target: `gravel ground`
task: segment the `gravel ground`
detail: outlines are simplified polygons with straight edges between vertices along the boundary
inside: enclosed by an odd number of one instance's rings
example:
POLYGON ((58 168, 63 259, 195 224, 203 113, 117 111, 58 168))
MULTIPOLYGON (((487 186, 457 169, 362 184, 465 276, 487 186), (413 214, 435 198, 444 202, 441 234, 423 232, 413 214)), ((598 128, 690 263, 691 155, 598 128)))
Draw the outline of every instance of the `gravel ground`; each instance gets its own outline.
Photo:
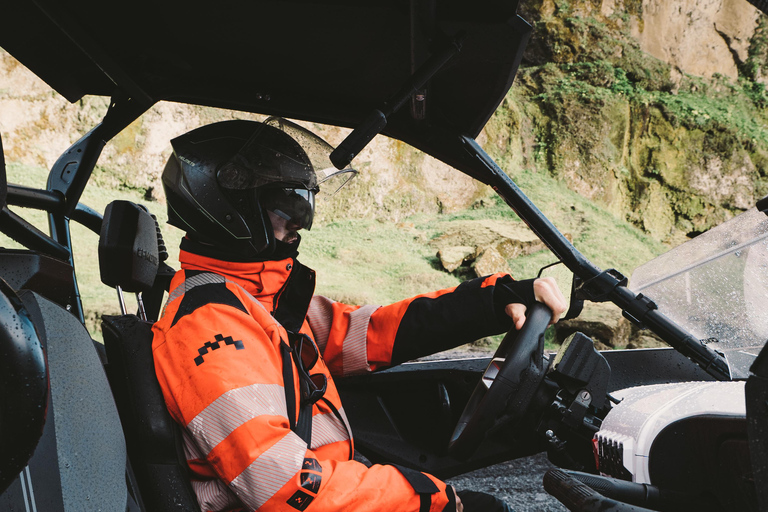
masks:
POLYGON ((517 512, 567 512, 567 508, 544 490, 542 482, 543 477, 547 470, 554 467, 547 459, 545 454, 539 454, 530 457, 509 461, 461 475, 447 480, 458 490, 467 489, 489 493, 505 501, 517 512))

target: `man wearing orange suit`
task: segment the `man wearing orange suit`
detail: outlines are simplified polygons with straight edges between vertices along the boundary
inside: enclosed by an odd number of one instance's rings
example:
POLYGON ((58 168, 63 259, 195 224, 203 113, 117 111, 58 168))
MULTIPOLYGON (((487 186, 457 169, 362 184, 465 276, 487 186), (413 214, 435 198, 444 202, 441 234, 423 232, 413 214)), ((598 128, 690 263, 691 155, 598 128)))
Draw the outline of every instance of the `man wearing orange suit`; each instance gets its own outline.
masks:
POLYGON ((554 321, 565 311, 565 301, 552 279, 516 281, 503 274, 467 281, 454 288, 415 297, 387 306, 348 306, 314 294, 315 273, 297 261, 300 229, 311 229, 316 192, 331 168, 328 158, 330 146, 310 132, 279 118, 264 122, 226 121, 199 128, 172 140, 173 152, 163 173, 170 223, 186 231, 180 254, 181 269, 173 279, 163 315, 154 326, 153 350, 157 375, 171 416, 182 426, 192 485, 203 511, 409 511, 418 512, 511 510, 494 497, 478 493, 462 494, 431 475, 389 465, 369 465, 355 460, 352 433, 332 377, 373 371, 498 333, 523 324, 526 307, 538 300, 551 307, 554 321))

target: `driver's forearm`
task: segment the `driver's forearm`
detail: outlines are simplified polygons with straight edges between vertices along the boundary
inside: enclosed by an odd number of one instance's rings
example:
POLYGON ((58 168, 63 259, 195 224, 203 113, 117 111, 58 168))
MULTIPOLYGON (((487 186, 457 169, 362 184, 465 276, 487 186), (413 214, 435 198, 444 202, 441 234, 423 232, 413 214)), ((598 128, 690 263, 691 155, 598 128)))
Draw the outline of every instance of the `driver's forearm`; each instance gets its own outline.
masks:
MULTIPOLYGON (((394 338, 391 361, 392 365, 462 345, 490 335, 498 334, 508 329, 512 323, 503 315, 499 315, 494 301, 496 280, 505 278, 506 274, 495 274, 484 278, 479 278, 464 282, 453 289, 407 300, 407 306, 399 319, 394 338)), ((387 307, 403 307, 398 303, 378 310, 371 318, 371 323, 374 328, 378 323, 386 321, 387 307)))

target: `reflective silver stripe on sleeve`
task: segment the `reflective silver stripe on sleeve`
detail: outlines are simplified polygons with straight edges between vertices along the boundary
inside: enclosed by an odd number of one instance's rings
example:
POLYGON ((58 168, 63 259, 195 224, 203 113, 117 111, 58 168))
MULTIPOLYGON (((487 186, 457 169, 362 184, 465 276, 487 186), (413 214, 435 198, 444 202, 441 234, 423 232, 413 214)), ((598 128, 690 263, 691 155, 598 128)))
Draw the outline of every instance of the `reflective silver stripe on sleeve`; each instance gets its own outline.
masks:
POLYGON ((281 440, 264 452, 239 475, 231 482, 230 486, 244 503, 253 510, 260 508, 282 488, 301 469, 307 449, 307 444, 292 431, 281 440))
POLYGON ((331 327, 333 315, 332 306, 335 301, 322 296, 314 296, 311 301, 307 314, 307 320, 314 336, 315 341, 322 354, 324 352, 328 339, 331 327))
POLYGON ((275 384, 254 384, 249 386, 228 391, 223 394, 196 416, 187 426, 203 453, 207 454, 237 428, 252 419, 262 415, 279 416, 288 419, 283 386, 275 384))
POLYGON ((227 282, 225 278, 217 274, 209 273, 202 273, 189 278, 184 281, 170 292, 165 304, 164 309, 167 308, 170 303, 181 297, 188 291, 198 286, 209 284, 222 283, 227 282))
POLYGON ((200 481, 192 480, 191 483, 192 488, 196 495, 201 510, 206 511, 222 511, 242 507, 243 505, 234 493, 219 478, 214 480, 200 481))
POLYGON ((312 422, 311 449, 316 449, 323 446, 337 442, 350 440, 345 424, 332 413, 313 415, 312 422))
POLYGON ((345 412, 343 408, 340 408, 339 411, 343 421, 348 434, 348 438, 352 441, 353 435, 350 423, 345 412))
POLYGON ((205 458, 204 454, 202 454, 196 442, 188 430, 184 428, 182 431, 183 447, 186 459, 189 461, 201 459, 205 458))
POLYGON ((350 313, 350 320, 348 332, 343 342, 342 356, 343 372, 344 376, 359 374, 370 371, 367 355, 367 332, 371 316, 380 306, 368 305, 360 308, 350 313))

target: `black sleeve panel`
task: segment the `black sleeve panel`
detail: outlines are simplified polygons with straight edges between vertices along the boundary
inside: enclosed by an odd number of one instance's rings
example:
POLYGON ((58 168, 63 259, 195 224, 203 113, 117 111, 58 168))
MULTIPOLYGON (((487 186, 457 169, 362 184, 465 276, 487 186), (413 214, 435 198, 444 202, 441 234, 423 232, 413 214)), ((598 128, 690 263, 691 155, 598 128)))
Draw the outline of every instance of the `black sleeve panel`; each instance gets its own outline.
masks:
POLYGON ((192 313, 200 307, 213 303, 231 306, 247 314, 248 311, 235 294, 227 288, 225 283, 212 283, 198 286, 186 292, 182 298, 178 309, 171 326, 175 325, 182 318, 192 313))
POLYGON ((495 286, 482 286, 486 278, 479 278, 461 283, 454 291, 434 298, 420 297, 413 300, 408 307, 398 327, 394 342, 391 365, 394 365, 426 355, 449 349, 490 335, 499 334, 509 329, 512 325, 511 320, 502 310, 501 317, 497 313, 494 297, 495 286))

